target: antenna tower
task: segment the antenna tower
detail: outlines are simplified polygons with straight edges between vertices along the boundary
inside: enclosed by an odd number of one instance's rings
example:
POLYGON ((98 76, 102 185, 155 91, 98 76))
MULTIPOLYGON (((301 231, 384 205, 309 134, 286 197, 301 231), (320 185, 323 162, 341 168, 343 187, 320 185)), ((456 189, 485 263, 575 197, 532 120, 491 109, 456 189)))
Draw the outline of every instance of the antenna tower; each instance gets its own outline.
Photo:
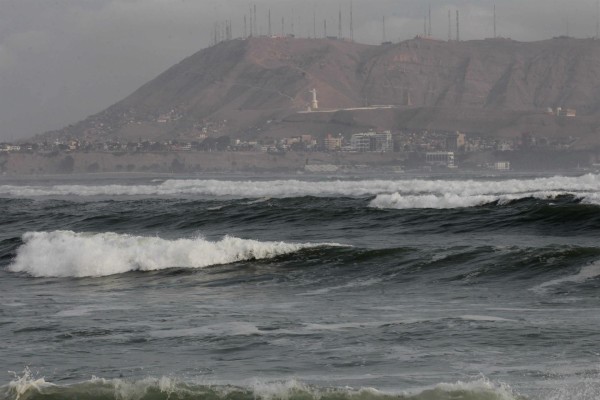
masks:
POLYGON ((432 35, 432 28, 431 11, 431 5, 429 5, 428 16, 428 34, 427 36, 431 37, 432 35))
POLYGON ((269 8, 268 13, 268 36, 271 37, 272 35, 271 15, 271 10, 269 8))
POLYGON ((313 38, 315 39, 317 38, 316 31, 316 4, 313 11, 313 38))
POLYGON ((256 3, 255 5, 254 3, 253 14, 253 26, 254 30, 253 35, 254 36, 258 34, 257 17, 256 3))
POLYGON ((448 41, 451 41, 452 39, 452 32, 451 15, 451 10, 448 10, 448 41))
POLYGON ((596 34, 595 38, 598 39, 600 38, 600 0, 598 0, 596 6, 596 34))
POLYGON ((460 41, 460 25, 459 10, 456 10, 456 40, 459 41, 460 41))
POLYGON ((253 35, 253 19, 252 8, 250 5, 249 14, 249 37, 252 37, 253 35))
POLYGON ((386 31, 385 20, 385 16, 383 16, 382 21, 382 43, 385 43, 387 41, 386 38, 386 31))
POLYGON ((350 5, 350 37, 351 41, 354 41, 354 35, 353 16, 353 3, 351 0, 350 5))
POLYGON ((492 37, 497 38, 497 27, 496 23, 497 19, 496 12, 496 6, 494 3, 493 16, 494 20, 493 22, 494 36, 492 37))
POLYGON ((340 4, 339 10, 338 27, 338 39, 342 39, 342 15, 341 6, 340 4))

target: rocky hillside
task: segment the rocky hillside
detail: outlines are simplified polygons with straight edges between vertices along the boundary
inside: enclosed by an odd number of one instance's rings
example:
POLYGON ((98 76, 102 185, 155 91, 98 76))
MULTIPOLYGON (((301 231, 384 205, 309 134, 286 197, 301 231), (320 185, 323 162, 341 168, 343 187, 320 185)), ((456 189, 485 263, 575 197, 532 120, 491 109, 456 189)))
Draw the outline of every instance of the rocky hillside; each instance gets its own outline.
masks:
POLYGON ((124 138, 194 137, 202 134, 259 135, 266 131, 305 130, 312 118, 320 123, 323 131, 337 129, 340 117, 324 118, 316 114, 304 114, 299 119, 297 112, 306 109, 310 100, 309 89, 317 88, 321 109, 339 109, 378 105, 391 105, 397 107, 384 119, 375 112, 372 120, 344 116, 342 125, 352 126, 355 120, 361 120, 359 125, 395 129, 406 127, 469 129, 473 124, 492 133, 517 134, 524 130, 541 129, 563 133, 564 123, 542 116, 547 107, 575 108, 582 124, 568 125, 573 131, 596 135, 600 113, 600 41, 566 38, 527 43, 503 39, 460 42, 445 42, 419 38, 392 45, 373 46, 329 39, 255 38, 247 40, 233 40, 202 50, 169 69, 125 99, 96 115, 53 134, 85 137, 89 139, 124 138))

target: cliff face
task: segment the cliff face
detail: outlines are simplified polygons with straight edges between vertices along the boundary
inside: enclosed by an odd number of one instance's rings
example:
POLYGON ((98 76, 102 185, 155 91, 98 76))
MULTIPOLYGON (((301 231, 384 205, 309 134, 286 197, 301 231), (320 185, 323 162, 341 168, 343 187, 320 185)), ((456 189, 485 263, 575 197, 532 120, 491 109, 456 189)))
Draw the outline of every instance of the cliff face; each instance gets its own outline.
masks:
MULTIPOLYGON (((548 107, 576 108, 578 115, 594 119, 600 114, 600 41, 564 38, 532 43, 524 43, 501 39, 461 42, 445 42, 426 39, 416 39, 392 45, 373 46, 328 39, 255 38, 247 40, 234 40, 200 51, 169 69, 122 101, 76 125, 64 130, 63 134, 104 137, 168 137, 195 129, 208 121, 228 121, 220 133, 240 133, 253 126, 264 126, 266 120, 282 120, 306 108, 310 100, 309 89, 317 88, 321 109, 361 107, 367 105, 393 105, 401 108, 440 110, 449 115, 464 115, 468 119, 469 110, 477 110, 478 118, 502 119, 503 113, 539 113, 548 107), (157 120, 166 113, 174 119, 162 124, 157 120)), ((429 124, 427 118, 420 118, 424 128, 429 124)), ((459 122, 452 128, 461 128, 459 122)))
POLYGON ((389 102, 399 98, 407 98, 409 93, 413 104, 417 106, 452 108, 477 108, 528 111, 550 107, 563 107, 576 108, 582 114, 597 113, 600 103, 600 42, 594 40, 556 39, 533 43, 523 43, 500 39, 452 43, 426 40, 415 40, 402 43, 391 48, 380 56, 371 60, 365 82, 365 93, 389 102))

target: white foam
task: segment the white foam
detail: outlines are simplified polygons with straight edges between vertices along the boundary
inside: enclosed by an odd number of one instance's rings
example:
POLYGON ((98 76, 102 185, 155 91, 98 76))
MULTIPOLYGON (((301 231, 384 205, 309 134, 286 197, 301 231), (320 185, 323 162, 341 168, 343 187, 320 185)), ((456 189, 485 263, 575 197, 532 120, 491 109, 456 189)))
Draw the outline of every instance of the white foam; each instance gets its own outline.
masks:
POLYGON ((512 319, 508 319, 494 316, 480 315, 463 315, 459 317, 464 320, 471 321, 492 322, 516 322, 516 321, 512 319))
POLYGON ((301 392, 311 394, 311 398, 315 399, 319 398, 318 392, 307 385, 294 379, 281 382, 267 382, 257 379, 250 383, 250 388, 252 391, 255 399, 268 400, 288 400, 293 397, 293 393, 301 392))
POLYGON ((399 193, 395 193, 390 195, 379 195, 371 201, 370 206, 375 208, 410 209, 422 209, 420 208, 441 209, 458 208, 479 206, 501 200, 499 196, 486 195, 468 196, 462 196, 450 193, 439 195, 434 194, 420 195, 403 195, 399 193))
POLYGON ((265 259, 296 252, 302 249, 338 244, 316 244, 306 243, 302 244, 279 242, 263 242, 226 236, 221 241, 211 242, 201 238, 168 240, 156 237, 145 237, 112 233, 103 233, 91 234, 68 231, 54 231, 52 232, 30 232, 23 235, 24 244, 17 250, 17 256, 8 268, 12 272, 24 272, 37 277, 96 277, 124 273, 130 271, 148 271, 165 269, 174 267, 199 268, 254 259, 265 259))
POLYGON ((386 209, 444 209, 474 207, 497 202, 498 204, 503 205, 516 200, 529 198, 544 199, 554 199, 561 195, 572 195, 578 198, 585 198, 589 194, 578 192, 571 192, 571 193, 552 191, 542 191, 540 192, 529 192, 517 194, 494 194, 464 195, 451 193, 437 194, 409 195, 404 195, 400 193, 378 195, 371 201, 370 206, 375 208, 386 209))
POLYGON ((88 305, 86 306, 78 306, 73 308, 60 311, 55 314, 55 316, 60 317, 78 317, 85 316, 89 315, 93 313, 106 311, 127 310, 133 309, 128 306, 123 306, 103 307, 95 305, 88 305))
POLYGON ((508 400, 513 400, 521 398, 509 385, 502 383, 495 383, 484 377, 478 379, 470 382, 465 382, 459 381, 455 383, 443 383, 435 386, 435 390, 445 392, 461 392, 465 391, 474 394, 478 394, 485 395, 485 398, 508 400))
POLYGON ((15 400, 20 400, 21 397, 28 398, 27 393, 31 391, 41 392, 42 388, 54 386, 53 384, 46 382, 44 378, 35 378, 29 368, 26 366, 21 376, 13 372, 10 373, 15 377, 6 387, 6 394, 15 400))
POLYGON ((526 193, 555 192, 569 194, 579 193, 593 203, 600 202, 598 191, 600 187, 600 175, 589 174, 578 177, 566 177, 558 176, 546 178, 491 180, 438 180, 416 179, 392 180, 371 180, 351 181, 347 180, 327 181, 280 180, 260 181, 190 180, 168 180, 145 185, 72 185, 32 186, 0 185, 0 194, 21 197, 55 196, 157 196, 197 195, 206 196, 226 196, 244 198, 255 198, 313 196, 367 196, 398 193, 405 196, 410 195, 418 196, 427 195, 453 195, 467 198, 478 203, 477 196, 491 196, 514 195, 520 198, 526 193))
POLYGON ((230 322, 226 323, 210 325, 198 327, 179 329, 157 330, 150 332, 150 335, 157 338, 172 338, 187 337, 210 336, 242 336, 259 335, 261 332, 256 325, 245 322, 230 322))
POLYGON ((533 288, 534 291, 542 291, 550 287, 559 285, 565 283, 582 283, 590 279, 596 278, 600 276, 600 261, 586 266, 582 267, 578 273, 574 275, 563 277, 551 280, 543 283, 533 288))
POLYGON ((372 278, 363 280, 355 281, 342 285, 327 287, 319 289, 308 291, 304 293, 300 293, 299 295, 306 296, 323 295, 335 291, 339 290, 352 289, 366 287, 381 283, 383 279, 377 278, 372 278))
MULTIPOLYGON (((45 393, 44 388, 54 388, 54 396, 73 389, 73 394, 83 393, 88 394, 108 394, 118 399, 140 399, 146 396, 150 390, 156 390, 170 397, 202 397, 207 389, 216 391, 217 397, 226 398, 233 394, 249 390, 255 399, 268 400, 288 400, 299 397, 318 400, 327 397, 352 398, 380 398, 395 397, 420 399, 425 398, 480 398, 506 400, 523 399, 511 387, 506 384, 492 382, 484 377, 468 382, 442 383, 432 386, 409 391, 401 390, 379 390, 371 387, 353 388, 348 386, 335 388, 319 388, 295 379, 276 381, 255 378, 243 381, 240 387, 229 382, 213 382, 207 386, 205 381, 198 382, 202 386, 190 385, 172 377, 153 378, 149 377, 138 380, 106 379, 94 377, 90 380, 69 386, 60 387, 32 377, 27 369, 22 377, 17 377, 5 387, 7 398, 18 400, 31 397, 31 392, 45 393)), ((345 375, 338 379, 373 379, 374 375, 367 374, 358 376, 345 375)), ((329 380, 336 379, 331 376, 329 380)))
POLYGON ((600 193, 585 193, 585 194, 581 196, 582 202, 582 204, 596 205, 600 205, 600 193))

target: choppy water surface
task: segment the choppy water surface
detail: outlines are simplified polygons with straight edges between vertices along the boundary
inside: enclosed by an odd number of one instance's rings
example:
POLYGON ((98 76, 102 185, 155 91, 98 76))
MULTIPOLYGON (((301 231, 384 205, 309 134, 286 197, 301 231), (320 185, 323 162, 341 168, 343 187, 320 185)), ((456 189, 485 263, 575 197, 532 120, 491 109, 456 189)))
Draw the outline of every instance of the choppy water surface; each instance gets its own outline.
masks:
POLYGON ((600 243, 600 175, 578 177, 443 179, 149 179, 104 179, 86 183, 75 179, 0 182, 0 374, 0 399, 288 399, 292 400, 485 399, 595 399, 600 397, 600 243))

